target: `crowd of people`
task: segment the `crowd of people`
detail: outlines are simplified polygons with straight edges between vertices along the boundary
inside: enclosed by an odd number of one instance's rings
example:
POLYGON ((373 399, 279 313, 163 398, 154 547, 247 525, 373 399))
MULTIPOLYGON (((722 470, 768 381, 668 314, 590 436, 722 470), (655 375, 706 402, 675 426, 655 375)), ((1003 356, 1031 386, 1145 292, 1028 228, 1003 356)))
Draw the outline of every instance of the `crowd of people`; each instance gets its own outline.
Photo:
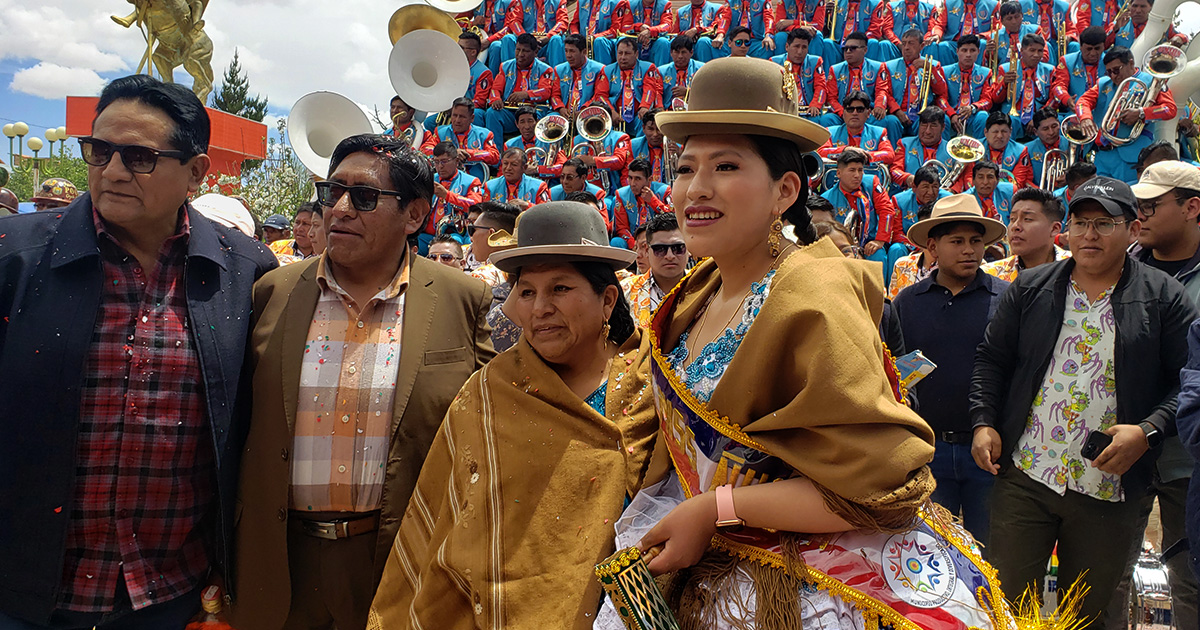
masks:
POLYGON ((1049 567, 1056 566, 1060 602, 1075 584, 1082 627, 1115 630, 1129 623, 1131 580, 1156 505, 1175 628, 1196 628, 1200 485, 1191 486, 1200 432, 1200 166, 1139 123, 1181 117, 1167 88, 1144 106, 1115 111, 1115 133, 1131 142, 1067 143, 1063 123, 1094 131, 1121 79, 1146 75, 1128 48, 1148 22, 1147 1, 1077 3, 975 0, 867 2, 582 2, 571 25, 562 2, 486 2, 458 41, 471 64, 472 87, 448 109, 420 121, 401 95, 391 99, 392 130, 342 139, 310 202, 259 221, 243 199, 196 193, 208 172, 209 117, 189 90, 140 75, 114 80, 101 93, 91 134, 78 140, 88 171, 87 191, 52 179, 34 196, 39 212, 0 219, 0 390, 10 437, 0 445, 0 500, 11 520, 0 532, 0 630, 181 629, 204 609, 240 629, 542 628, 619 629, 630 605, 674 617, 682 628, 1016 628, 1016 598, 1042 595, 1049 567), (627 547, 642 554, 658 585, 615 607, 596 578, 596 564, 627 547), (1053 149, 1071 166, 1047 171, 1053 149))

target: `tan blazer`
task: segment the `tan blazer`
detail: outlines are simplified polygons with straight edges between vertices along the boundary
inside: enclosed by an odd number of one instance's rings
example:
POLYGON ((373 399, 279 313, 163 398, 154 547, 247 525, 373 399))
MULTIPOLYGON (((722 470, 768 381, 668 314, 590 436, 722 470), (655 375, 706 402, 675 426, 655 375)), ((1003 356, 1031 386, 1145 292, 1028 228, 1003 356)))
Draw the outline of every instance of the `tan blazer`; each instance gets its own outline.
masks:
MULTIPOLYGON (((287 529, 290 464, 302 358, 309 326, 321 291, 316 280, 317 258, 268 272, 254 287, 254 319, 250 342, 253 394, 252 418, 241 466, 236 514, 231 619, 239 630, 279 629, 289 612, 291 590, 287 552, 287 529)), ((429 448, 449 406, 468 377, 495 356, 486 319, 492 297, 487 285, 455 270, 419 257, 413 260, 406 296, 390 449, 383 492, 381 523, 374 566, 362 569, 380 575, 429 448)))

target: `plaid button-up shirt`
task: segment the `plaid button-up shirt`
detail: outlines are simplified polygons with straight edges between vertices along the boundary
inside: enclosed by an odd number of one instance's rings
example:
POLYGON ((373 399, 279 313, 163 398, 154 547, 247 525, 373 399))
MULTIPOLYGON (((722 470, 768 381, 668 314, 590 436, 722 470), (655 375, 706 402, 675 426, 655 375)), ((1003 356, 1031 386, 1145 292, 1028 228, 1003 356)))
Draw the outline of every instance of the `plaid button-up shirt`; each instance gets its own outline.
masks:
POLYGON ((99 311, 84 368, 73 505, 67 535, 59 609, 98 613, 114 609, 119 581, 123 580, 134 610, 167 601, 195 589, 206 578, 209 566, 206 548, 214 514, 214 454, 202 397, 200 365, 189 328, 184 271, 190 226, 184 212, 176 234, 163 243, 155 267, 148 275, 107 230, 99 214, 93 211, 104 279, 99 311))

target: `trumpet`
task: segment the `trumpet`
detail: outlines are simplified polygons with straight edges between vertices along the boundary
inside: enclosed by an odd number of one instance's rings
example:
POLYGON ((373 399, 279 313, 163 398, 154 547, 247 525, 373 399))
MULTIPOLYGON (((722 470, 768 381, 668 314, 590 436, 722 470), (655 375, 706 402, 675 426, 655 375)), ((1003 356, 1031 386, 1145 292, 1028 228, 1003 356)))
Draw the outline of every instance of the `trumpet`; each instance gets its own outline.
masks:
POLYGON ((826 4, 826 11, 825 13, 826 19, 824 38, 832 40, 836 31, 837 18, 838 14, 837 0, 828 0, 826 4))
MULTIPOLYGON (((576 127, 578 134, 584 138, 584 142, 576 143, 571 150, 571 156, 588 155, 597 156, 602 150, 602 142, 612 129, 612 122, 608 111, 598 106, 590 106, 581 110, 576 120, 576 127)), ((607 170, 597 168, 602 188, 608 191, 610 187, 609 174, 607 170)))
POLYGON ((1064 152, 1058 149, 1051 149, 1045 153, 1043 159, 1042 172, 1039 181, 1038 187, 1044 190, 1053 191, 1057 182, 1065 177, 1068 166, 1068 157, 1064 152))
POLYGON ((930 55, 922 56, 923 65, 920 75, 921 84, 919 90, 919 107, 916 113, 918 114, 922 113, 927 109, 930 89, 933 80, 932 73, 932 63, 930 55))
POLYGON ((1132 0, 1125 0, 1113 18, 1112 24, 1113 22, 1114 26, 1129 10, 1132 4, 1132 0))
POLYGON ((973 137, 962 135, 954 138, 947 142, 946 151, 952 159, 953 163, 942 178, 940 187, 944 189, 950 189, 965 169, 966 165, 979 161, 985 156, 985 150, 983 142, 973 137))
POLYGON ((1082 121, 1076 114, 1071 114, 1062 120, 1061 127, 1063 136, 1071 146, 1067 156, 1067 164, 1068 168, 1077 162, 1085 147, 1095 141, 1098 135, 1094 132, 1090 133, 1085 132, 1082 125, 1082 121))
POLYGON ((997 24, 988 35, 988 45, 993 47, 988 53, 988 66, 993 78, 997 74, 999 65, 998 61, 999 53, 998 43, 997 39, 1001 25, 997 24))
POLYGON ((1142 61, 1143 70, 1153 78, 1148 86, 1134 75, 1121 82, 1112 98, 1106 111, 1099 132, 1107 142, 1114 146, 1124 146, 1136 140, 1145 128, 1145 120, 1140 120, 1132 126, 1128 136, 1118 136, 1121 114, 1127 110, 1142 108, 1152 105, 1159 92, 1169 79, 1181 73, 1186 66, 1186 52, 1167 43, 1156 47, 1147 52, 1142 61))
MULTIPOLYGON (((1009 114, 1012 117, 1020 116, 1017 105, 1017 82, 1015 79, 1009 88, 1008 96, 1011 104, 1009 114)), ((1019 72, 1018 63, 1018 52, 1015 47, 1011 47, 1009 63, 1009 70, 1015 72, 1019 72)))
POLYGON ((545 166, 553 165, 556 160, 561 146, 566 137, 569 124, 566 118, 560 115, 552 114, 538 121, 535 127, 534 133, 536 140, 549 145, 549 149, 545 151, 540 164, 545 166))

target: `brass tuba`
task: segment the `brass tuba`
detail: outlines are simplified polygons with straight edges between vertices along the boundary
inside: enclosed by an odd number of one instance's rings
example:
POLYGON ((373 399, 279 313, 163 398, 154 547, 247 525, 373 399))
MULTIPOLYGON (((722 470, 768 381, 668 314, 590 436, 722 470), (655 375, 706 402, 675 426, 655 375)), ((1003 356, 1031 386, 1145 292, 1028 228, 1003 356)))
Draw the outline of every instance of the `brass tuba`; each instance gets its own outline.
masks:
POLYGON ((569 124, 566 118, 560 115, 552 114, 542 119, 536 124, 534 132, 535 138, 539 141, 549 145, 549 149, 543 157, 542 165, 546 166, 553 165, 556 160, 562 144, 566 137, 569 124))
POLYGON ((1139 121, 1132 126, 1128 136, 1118 136, 1121 114, 1127 110, 1149 107, 1155 100, 1159 92, 1169 79, 1181 73, 1186 65, 1186 53, 1178 48, 1167 44, 1156 47, 1147 52, 1142 61, 1143 70, 1153 78, 1149 85, 1133 75, 1121 82, 1111 99, 1100 127, 1100 133, 1107 142, 1114 146, 1124 146, 1136 140, 1145 128, 1145 120, 1139 121))
MULTIPOLYGON (((590 106, 581 110, 576 120, 577 133, 584 138, 584 142, 576 143, 571 150, 571 156, 588 155, 597 156, 602 150, 601 143, 610 132, 612 128, 611 118, 607 110, 598 106, 590 106)), ((597 168, 602 189, 610 190, 609 174, 607 170, 597 168)))
POLYGON ((946 150, 952 159, 953 163, 941 181, 941 188, 949 190, 965 169, 966 165, 981 160, 985 155, 985 150, 982 140, 966 135, 956 137, 947 142, 946 150))
POLYGON ((1058 149, 1051 149, 1045 153, 1043 159, 1042 172, 1039 180, 1038 187, 1044 190, 1053 191, 1055 186, 1056 182, 1065 177, 1068 166, 1068 157, 1064 152, 1058 149))

